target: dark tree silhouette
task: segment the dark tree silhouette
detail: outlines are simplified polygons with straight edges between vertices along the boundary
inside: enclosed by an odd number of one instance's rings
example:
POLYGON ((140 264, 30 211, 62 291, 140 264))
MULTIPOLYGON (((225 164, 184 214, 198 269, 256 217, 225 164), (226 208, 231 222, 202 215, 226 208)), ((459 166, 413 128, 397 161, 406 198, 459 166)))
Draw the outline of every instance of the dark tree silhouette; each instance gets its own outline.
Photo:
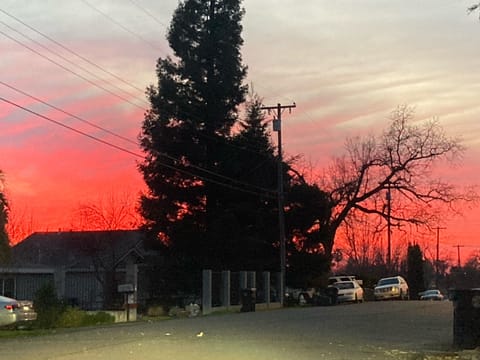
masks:
POLYGON ((326 213, 321 222, 319 242, 327 255, 331 256, 337 231, 353 210, 381 217, 395 226, 405 222, 420 226, 438 226, 440 209, 458 211, 455 205, 478 199, 473 189, 459 189, 434 175, 435 165, 442 161, 458 161, 464 150, 459 139, 448 137, 435 119, 418 124, 413 121, 413 109, 408 106, 400 106, 392 112, 390 126, 379 136, 358 137, 347 141, 346 146, 347 153, 343 156, 336 158, 319 185, 328 195, 331 206, 331 214, 326 213), (392 200, 390 204, 386 204, 387 193, 392 200), (391 205, 391 212, 386 208, 391 205))
POLYGON ((0 170, 0 264, 7 264, 10 259, 10 243, 6 228, 8 221, 8 215, 9 209, 7 199, 4 192, 4 181, 3 174, 0 170))

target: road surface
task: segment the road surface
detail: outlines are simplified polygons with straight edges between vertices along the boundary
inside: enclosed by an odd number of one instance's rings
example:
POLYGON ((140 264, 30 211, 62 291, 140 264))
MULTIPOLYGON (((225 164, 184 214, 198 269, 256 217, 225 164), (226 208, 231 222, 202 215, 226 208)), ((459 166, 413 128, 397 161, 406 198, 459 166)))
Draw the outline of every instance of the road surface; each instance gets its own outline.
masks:
POLYGON ((62 331, 52 335, 0 340, 0 360, 113 360, 242 360, 375 359, 423 359, 426 354, 442 354, 442 359, 452 358, 453 306, 451 302, 387 301, 320 307, 290 308, 277 310, 215 315, 203 317, 132 323, 62 331))

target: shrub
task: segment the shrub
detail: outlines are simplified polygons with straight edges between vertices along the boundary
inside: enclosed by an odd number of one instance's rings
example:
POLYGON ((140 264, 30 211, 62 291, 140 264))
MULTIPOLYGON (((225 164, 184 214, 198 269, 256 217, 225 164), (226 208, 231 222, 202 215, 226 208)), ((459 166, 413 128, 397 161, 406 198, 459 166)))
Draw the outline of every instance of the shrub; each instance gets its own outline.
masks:
POLYGON ((55 327, 58 320, 62 314, 65 310, 65 306, 63 304, 58 298, 55 291, 53 284, 49 283, 45 283, 36 293, 34 299, 34 305, 37 316, 36 325, 41 328, 51 328, 55 327))
POLYGON ((36 325, 37 327, 46 329, 58 327, 69 328, 74 327, 87 326, 110 323, 114 323, 114 317, 106 312, 88 313, 79 309, 74 307, 66 306, 57 296, 54 288, 52 284, 45 284, 36 292, 34 300, 34 304, 37 315, 36 325))

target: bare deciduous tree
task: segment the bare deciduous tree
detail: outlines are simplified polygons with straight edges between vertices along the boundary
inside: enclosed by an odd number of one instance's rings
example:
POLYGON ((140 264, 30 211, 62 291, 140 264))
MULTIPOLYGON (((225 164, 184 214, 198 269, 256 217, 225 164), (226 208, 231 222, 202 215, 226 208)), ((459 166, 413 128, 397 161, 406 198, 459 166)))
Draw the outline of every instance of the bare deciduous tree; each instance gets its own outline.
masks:
POLYGON ((133 229, 138 228, 141 224, 141 218, 137 210, 138 204, 128 191, 121 194, 113 192, 100 196, 97 201, 80 203, 75 213, 72 223, 72 228, 80 230, 110 230, 133 229))
POLYGON ((404 105, 392 112, 390 127, 379 136, 358 137, 347 141, 345 155, 335 159, 321 183, 320 187, 329 194, 332 208, 331 216, 321 222, 323 226, 319 230, 321 237, 320 241, 326 253, 331 255, 337 231, 353 210, 378 216, 388 221, 395 227, 405 222, 419 226, 438 226, 440 210, 450 210, 457 211, 456 204, 476 200, 477 196, 473 189, 460 189, 436 176, 435 171, 438 164, 443 161, 457 162, 464 151, 459 139, 448 137, 436 119, 420 123, 414 123, 414 113, 411 107, 404 105), (386 198, 396 200, 386 203, 386 198))
POLYGON ((365 268, 373 266, 378 260, 378 256, 383 254, 382 240, 385 226, 377 216, 376 220, 363 213, 357 212, 347 218, 342 229, 342 237, 344 240, 344 244, 342 247, 343 252, 348 259, 349 263, 360 268, 365 268))
POLYGON ((6 228, 9 235, 10 241, 12 245, 14 245, 24 240, 25 238, 33 233, 35 228, 35 223, 33 213, 26 208, 21 209, 15 206, 16 205, 11 205, 10 209, 8 222, 6 228))

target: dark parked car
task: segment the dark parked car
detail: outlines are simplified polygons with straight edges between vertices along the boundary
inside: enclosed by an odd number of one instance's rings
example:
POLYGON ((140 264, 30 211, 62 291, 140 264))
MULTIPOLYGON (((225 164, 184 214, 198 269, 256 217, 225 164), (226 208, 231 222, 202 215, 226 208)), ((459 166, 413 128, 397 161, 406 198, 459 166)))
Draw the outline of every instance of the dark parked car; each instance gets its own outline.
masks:
POLYGON ((423 292, 419 293, 420 297, 420 300, 434 300, 439 301, 444 300, 444 296, 439 290, 435 289, 430 289, 432 290, 427 290, 423 292))

